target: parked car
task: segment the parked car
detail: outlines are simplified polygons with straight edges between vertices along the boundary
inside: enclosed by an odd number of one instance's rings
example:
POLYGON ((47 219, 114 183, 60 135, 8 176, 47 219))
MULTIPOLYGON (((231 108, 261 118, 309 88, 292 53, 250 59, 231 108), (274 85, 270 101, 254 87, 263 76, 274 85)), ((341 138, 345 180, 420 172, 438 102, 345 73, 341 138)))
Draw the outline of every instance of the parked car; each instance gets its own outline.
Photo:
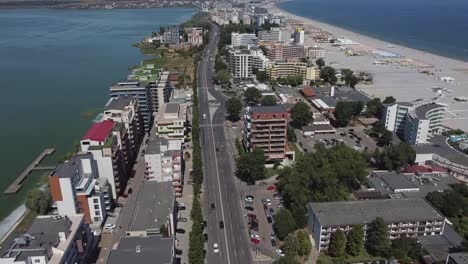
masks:
POLYGON ((279 256, 284 257, 285 255, 281 249, 276 249, 275 251, 279 256))
POLYGON ((271 200, 270 199, 266 199, 266 204, 269 206, 271 206, 271 200))
POLYGON ((176 233, 183 234, 185 234, 185 230, 180 228, 178 229, 176 229, 176 233))
POLYGON ((106 224, 105 227, 105 229, 115 229, 116 225, 114 224, 106 224))
POLYGON ((254 211, 254 208, 251 206, 247 206, 244 208, 248 211, 254 211))
POLYGON ((246 195, 248 196, 245 196, 244 200, 247 202, 253 202, 254 198, 254 196, 250 195, 246 195))
POLYGON ((269 216, 267 217, 267 221, 270 225, 273 221, 273 220, 271 216, 269 216))
POLYGON ((258 240, 261 240, 261 237, 257 234, 253 234, 252 233, 251 238, 254 238, 258 240))
POLYGON ((206 233, 204 233, 204 241, 207 242, 208 242, 208 234, 206 233))
POLYGON ((274 214, 274 209, 273 208, 269 208, 269 212, 271 216, 272 215, 274 214))
POLYGON ((224 229, 224 222, 222 221, 220 221, 219 224, 220 229, 224 229))
POLYGON ((202 223, 202 225, 204 228, 207 227, 207 222, 205 219, 202 223))
POLYGON ((259 228, 258 229, 258 225, 255 225, 253 224, 249 226, 249 228, 250 230, 258 232, 259 228))
POLYGON ((275 239, 271 239, 271 243, 272 247, 276 247, 277 245, 276 240, 275 239))
POLYGON ((175 254, 178 255, 182 255, 183 253, 184 252, 180 249, 175 249, 175 254))
POLYGON ((177 221, 180 222, 187 222, 187 218, 181 217, 182 218, 178 218, 177 221))
POLYGON ((215 208, 215 204, 213 203, 211 203, 211 210, 214 210, 215 208))
POLYGON ((132 194, 133 190, 134 189, 130 188, 129 187, 128 192, 129 195, 132 194))
POLYGON ((215 254, 219 253, 219 248, 217 243, 214 243, 213 246, 213 251, 215 254))

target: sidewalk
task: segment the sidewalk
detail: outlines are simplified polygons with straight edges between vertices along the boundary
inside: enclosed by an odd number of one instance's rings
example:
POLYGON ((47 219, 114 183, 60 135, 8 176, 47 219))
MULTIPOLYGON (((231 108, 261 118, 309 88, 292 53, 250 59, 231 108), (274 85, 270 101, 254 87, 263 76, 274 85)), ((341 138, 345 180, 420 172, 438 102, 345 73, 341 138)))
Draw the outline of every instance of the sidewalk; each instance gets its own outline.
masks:
POLYGON ((189 235, 192 229, 192 221, 190 217, 190 213, 192 209, 193 197, 193 184, 187 184, 189 176, 189 172, 192 168, 192 149, 185 149, 184 152, 185 165, 184 180, 184 185, 182 195, 183 196, 176 199, 178 203, 184 203, 186 208, 185 210, 179 212, 177 218, 186 218, 188 222, 177 221, 177 229, 184 229, 186 233, 182 234, 176 233, 176 241, 175 248, 182 250, 181 260, 180 263, 183 264, 188 264, 189 240, 189 235), (187 151, 190 155, 190 159, 186 161, 185 154, 187 151))

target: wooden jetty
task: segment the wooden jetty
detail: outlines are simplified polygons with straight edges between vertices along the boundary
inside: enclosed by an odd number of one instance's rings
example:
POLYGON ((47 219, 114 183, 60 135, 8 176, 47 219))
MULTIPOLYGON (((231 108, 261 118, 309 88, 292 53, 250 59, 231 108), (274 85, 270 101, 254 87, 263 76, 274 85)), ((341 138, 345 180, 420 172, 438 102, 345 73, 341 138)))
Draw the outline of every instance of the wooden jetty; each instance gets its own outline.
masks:
POLYGON ((33 170, 52 170, 56 167, 48 166, 38 166, 41 161, 47 156, 53 154, 55 151, 55 149, 51 148, 44 150, 15 180, 4 192, 6 194, 11 194, 16 193, 21 189, 22 185, 22 183, 33 170))

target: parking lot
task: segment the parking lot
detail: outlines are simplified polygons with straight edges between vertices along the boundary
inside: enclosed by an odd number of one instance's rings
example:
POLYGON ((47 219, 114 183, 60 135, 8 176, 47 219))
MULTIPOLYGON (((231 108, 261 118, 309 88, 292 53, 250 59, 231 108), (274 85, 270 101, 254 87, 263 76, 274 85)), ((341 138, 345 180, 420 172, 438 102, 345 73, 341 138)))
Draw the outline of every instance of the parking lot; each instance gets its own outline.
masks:
POLYGON ((367 150, 365 151, 372 153, 376 147, 376 143, 370 137, 365 134, 362 128, 338 128, 334 134, 317 134, 310 136, 305 136, 298 130, 296 129, 297 143, 301 148, 305 152, 315 151, 314 150, 316 144, 323 144, 326 148, 330 148, 336 144, 343 143, 348 146, 354 149, 361 151, 367 150))
POLYGON ((274 234, 273 226, 274 220, 274 215, 282 206, 282 201, 279 196, 275 199, 274 194, 276 194, 273 183, 275 179, 272 179, 267 182, 266 181, 256 185, 250 186, 246 186, 244 199, 246 218, 249 228, 249 234, 251 237, 251 243, 255 250, 254 251, 273 258, 278 258, 279 256, 275 250, 280 248, 280 244, 275 235, 274 234), (246 201, 248 196, 253 196, 253 202, 246 201), (258 224, 251 224, 254 222, 258 224))

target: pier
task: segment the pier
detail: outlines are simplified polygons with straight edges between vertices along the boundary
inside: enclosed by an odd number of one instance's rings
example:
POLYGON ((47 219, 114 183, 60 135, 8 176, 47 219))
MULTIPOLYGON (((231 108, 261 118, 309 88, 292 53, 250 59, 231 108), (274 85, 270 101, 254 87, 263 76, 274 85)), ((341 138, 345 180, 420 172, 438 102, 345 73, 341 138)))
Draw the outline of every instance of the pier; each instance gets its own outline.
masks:
POLYGON ((27 167, 16 179, 4 192, 6 194, 11 194, 16 193, 21 189, 22 185, 22 183, 32 171, 43 170, 52 170, 56 167, 50 166, 38 166, 41 161, 47 156, 53 154, 55 151, 55 149, 51 148, 50 149, 46 149, 27 167))

